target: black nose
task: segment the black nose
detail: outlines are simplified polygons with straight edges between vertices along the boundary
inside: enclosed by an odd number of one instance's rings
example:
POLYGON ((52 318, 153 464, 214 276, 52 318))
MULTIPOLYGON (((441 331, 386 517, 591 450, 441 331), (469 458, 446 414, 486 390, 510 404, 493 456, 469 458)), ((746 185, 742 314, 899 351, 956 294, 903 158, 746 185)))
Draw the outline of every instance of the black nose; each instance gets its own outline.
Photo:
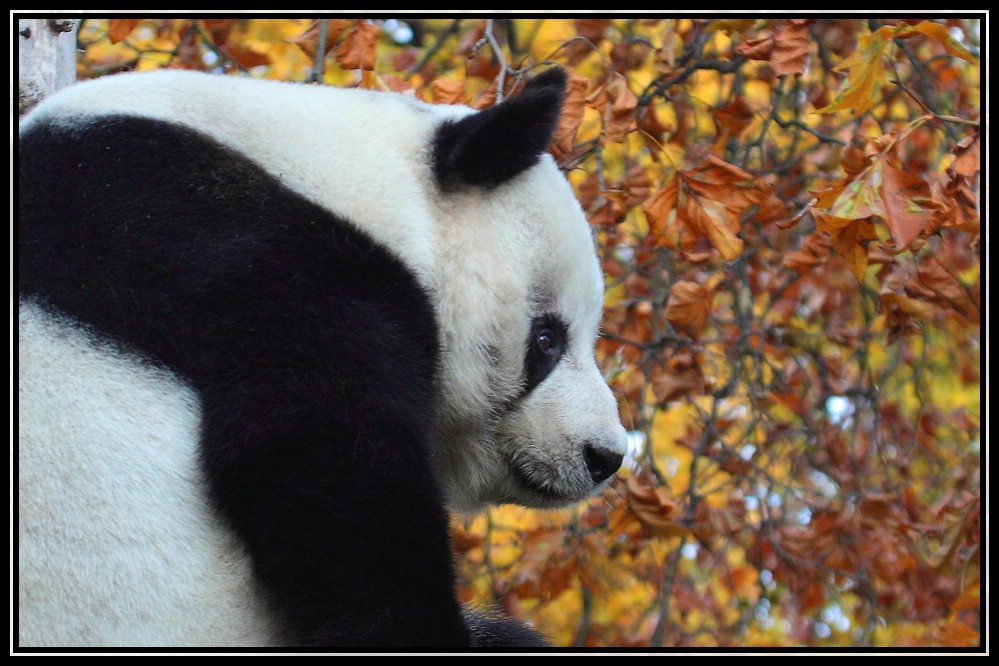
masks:
POLYGON ((586 466, 589 473, 594 482, 598 484, 610 477, 619 469, 623 460, 623 455, 608 449, 602 447, 590 445, 585 445, 583 455, 586 466))

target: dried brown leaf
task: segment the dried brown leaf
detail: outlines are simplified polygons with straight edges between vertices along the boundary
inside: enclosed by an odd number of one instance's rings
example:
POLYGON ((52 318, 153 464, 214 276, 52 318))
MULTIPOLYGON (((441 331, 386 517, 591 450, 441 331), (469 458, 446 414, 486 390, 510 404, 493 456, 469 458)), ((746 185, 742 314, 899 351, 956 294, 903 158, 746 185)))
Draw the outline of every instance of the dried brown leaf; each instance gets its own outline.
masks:
POLYGON ((697 357, 687 352, 675 354, 665 366, 659 365, 654 366, 652 374, 652 388, 657 401, 664 403, 678 398, 688 394, 700 394, 704 388, 704 380, 697 357))
POLYGON ((142 19, 110 19, 108 22, 108 37, 113 45, 125 39, 142 21, 142 19))
POLYGON ((712 304, 712 295, 710 291, 700 284, 690 281, 678 281, 671 286, 665 318, 676 328, 682 331, 692 338, 696 339, 705 326, 712 304))
POLYGON ((682 536, 690 533, 689 529, 677 524, 674 520, 680 516, 680 506, 668 496, 663 489, 646 485, 640 480, 636 478, 629 478, 626 482, 626 500, 628 508, 649 532, 661 536, 682 536))
POLYGON ((380 31, 379 27, 364 20, 357 20, 347 33, 340 45, 336 48, 335 57, 338 63, 345 69, 352 69, 373 70, 375 66, 376 46, 380 31))
POLYGON ((564 153, 571 150, 574 142, 576 133, 583 119, 586 103, 586 93, 588 85, 588 80, 571 69, 567 68, 569 76, 566 93, 558 125, 554 134, 553 141, 557 148, 564 153))
POLYGON ((463 82, 450 79, 436 79, 430 84, 431 98, 432 103, 439 104, 464 104, 466 100, 465 91, 463 82))
POLYGON ((919 237, 929 221, 933 211, 920 205, 919 201, 928 201, 930 197, 929 185, 917 175, 894 168, 887 161, 882 159, 875 166, 880 177, 881 184, 880 191, 881 199, 878 206, 881 215, 891 232, 892 238, 897 249, 907 248, 919 237))
POLYGON ((753 112, 742 96, 736 94, 729 103, 722 107, 712 107, 712 114, 719 131, 723 128, 732 136, 739 136, 744 129, 750 125, 753 119, 753 112))
POLYGON ((214 44, 221 46, 226 45, 229 41, 230 34, 235 23, 235 19, 202 19, 201 22, 214 44))
MULTIPOLYGON (((320 28, 319 19, 311 23, 303 32, 287 41, 296 44, 311 60, 316 57, 320 28)), ((347 30, 353 22, 346 19, 328 19, 327 26, 327 33, 323 52, 328 55, 343 32, 347 30)))
POLYGON ((952 151, 955 156, 953 168, 956 173, 966 177, 972 177, 981 170, 980 143, 980 133, 976 130, 974 134, 966 138, 954 146, 952 151))
POLYGON ((811 212, 816 222, 816 228, 820 231, 825 231, 833 241, 833 247, 836 253, 845 259, 851 271, 859 282, 861 282, 868 262, 867 243, 877 238, 874 227, 869 218, 844 218, 828 214, 813 207, 811 212))
POLYGON ((605 89, 610 106, 604 110, 604 123, 602 139, 604 143, 617 143, 623 141, 635 123, 635 113, 638 99, 628 88, 627 81, 623 75, 614 72, 612 79, 605 89))
POLYGON ((249 69, 250 68, 270 64, 271 60, 269 56, 235 44, 226 44, 220 46, 220 50, 242 67, 249 69))
POLYGON ((769 61, 774 50, 775 46, 773 35, 766 34, 752 39, 748 39, 738 44, 734 49, 736 53, 749 59, 761 61, 769 61))
POLYGON ((642 206, 649 224, 649 237, 654 245, 669 247, 675 249, 680 248, 680 233, 675 224, 677 215, 679 190, 679 178, 674 178, 642 206))
POLYGON ((777 76, 802 74, 805 70, 811 50, 811 42, 808 25, 811 21, 807 19, 792 19, 779 26, 774 36, 774 48, 769 62, 777 76))

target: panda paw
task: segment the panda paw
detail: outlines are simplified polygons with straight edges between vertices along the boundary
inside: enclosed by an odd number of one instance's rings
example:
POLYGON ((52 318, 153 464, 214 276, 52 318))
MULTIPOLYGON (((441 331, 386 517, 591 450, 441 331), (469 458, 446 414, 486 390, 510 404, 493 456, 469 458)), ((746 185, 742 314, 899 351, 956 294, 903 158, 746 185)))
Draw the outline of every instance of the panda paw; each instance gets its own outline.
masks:
POLYGON ((470 631, 472 640, 472 646, 479 648, 528 647, 546 648, 551 646, 541 634, 526 625, 495 612, 485 613, 481 611, 467 608, 463 610, 463 618, 470 631))

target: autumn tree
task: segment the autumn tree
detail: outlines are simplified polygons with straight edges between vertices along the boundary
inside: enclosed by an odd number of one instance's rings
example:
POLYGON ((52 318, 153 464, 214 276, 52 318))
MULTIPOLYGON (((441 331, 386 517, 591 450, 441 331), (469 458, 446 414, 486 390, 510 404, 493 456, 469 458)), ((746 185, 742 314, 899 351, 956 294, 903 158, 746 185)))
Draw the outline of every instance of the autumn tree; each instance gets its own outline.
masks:
POLYGON ((422 18, 222 19, 216 18, 84 19, 79 36, 79 77, 92 77, 129 69, 176 67, 400 92, 430 102, 486 107, 517 93, 526 77, 554 62, 571 72, 565 107, 551 151, 573 184, 592 225, 608 279, 600 354, 634 444, 626 469, 603 495, 572 511, 540 512, 506 506, 454 521, 464 599, 502 604, 567 646, 759 646, 980 646, 981 494, 980 17, 956 14, 921 19, 889 14, 861 19, 638 17, 598 18, 422 18))

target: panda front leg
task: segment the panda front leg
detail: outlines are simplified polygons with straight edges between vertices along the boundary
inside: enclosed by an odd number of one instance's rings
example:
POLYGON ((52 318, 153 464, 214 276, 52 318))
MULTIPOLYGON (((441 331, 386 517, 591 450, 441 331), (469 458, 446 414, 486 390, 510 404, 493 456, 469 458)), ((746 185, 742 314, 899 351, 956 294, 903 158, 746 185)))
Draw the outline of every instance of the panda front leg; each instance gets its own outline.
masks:
POLYGON ((292 644, 315 647, 389 647, 436 648, 534 646, 546 645, 538 635, 514 621, 463 612, 456 598, 446 510, 430 464, 428 441, 419 432, 420 426, 396 421, 383 408, 354 424, 337 423, 317 407, 303 413, 299 402, 293 422, 274 423, 273 410, 290 396, 240 385, 227 388, 228 405, 215 407, 207 399, 203 452, 215 503, 246 543, 254 564, 256 577, 267 592, 292 644), (233 410, 232 395, 268 395, 272 398, 233 410))
POLYGON ((203 449, 213 495, 220 510, 246 542, 258 580, 270 596, 292 643, 299 645, 359 647, 404 646, 453 647, 471 644, 453 593, 446 520, 440 499, 428 487, 419 451, 424 447, 405 432, 380 423, 378 432, 362 433, 300 413, 294 423, 262 423, 262 417, 253 413, 214 415, 207 409, 203 449))

